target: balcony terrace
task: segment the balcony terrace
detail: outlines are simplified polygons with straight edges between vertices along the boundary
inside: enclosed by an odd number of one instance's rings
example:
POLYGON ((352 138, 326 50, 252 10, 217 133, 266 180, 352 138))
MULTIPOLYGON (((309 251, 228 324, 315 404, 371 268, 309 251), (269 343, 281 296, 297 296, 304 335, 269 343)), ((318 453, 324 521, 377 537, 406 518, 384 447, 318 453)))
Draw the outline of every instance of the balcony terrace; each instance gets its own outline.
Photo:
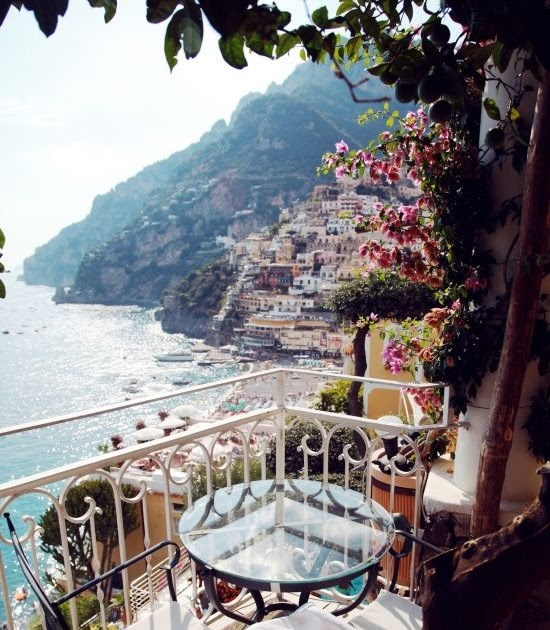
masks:
MULTIPOLYGON (((53 425, 67 425, 67 439, 71 439, 71 422, 78 419, 104 417, 126 408, 139 409, 151 403, 173 401, 175 406, 184 404, 189 396, 203 390, 226 392, 228 387, 245 387, 249 393, 256 389, 270 392, 270 396, 233 409, 226 414, 172 433, 163 438, 131 446, 0 485, 0 516, 11 511, 15 526, 38 575, 44 575, 47 568, 41 551, 39 518, 26 512, 27 498, 32 495, 41 497, 45 508, 53 506, 60 528, 60 542, 64 567, 57 574, 58 583, 71 590, 76 586, 71 567, 70 523, 88 529, 93 568, 97 573, 102 549, 97 526, 102 507, 89 498, 83 498, 80 513, 67 513, 66 502, 68 491, 84 479, 98 479, 107 483, 114 500, 119 553, 111 562, 117 564, 164 539, 170 539, 179 544, 178 522, 182 512, 202 495, 211 493, 216 487, 254 480, 273 478, 279 480, 295 475, 327 482, 338 469, 337 483, 346 488, 353 486, 382 502, 390 513, 403 510, 397 488, 399 479, 405 477, 413 495, 410 519, 416 533, 421 527, 421 496, 426 473, 421 469, 418 446, 409 435, 427 431, 426 425, 404 424, 397 428, 390 419, 362 418, 318 410, 311 406, 311 391, 291 394, 292 380, 307 377, 322 385, 341 379, 361 381, 366 391, 385 390, 399 394, 405 387, 442 388, 444 402, 441 426, 446 426, 448 419, 448 389, 441 385, 416 385, 307 370, 277 368, 230 379, 181 389, 173 393, 127 401, 123 403, 1 429, 0 436, 30 431, 37 432, 53 425), (393 465, 383 492, 379 481, 380 471, 373 463, 381 453, 383 429, 395 436, 398 432, 414 454, 414 467, 405 473, 393 465), (125 530, 123 506, 134 505, 138 525, 130 531, 125 530), (289 437, 301 432, 298 444, 289 437), (346 431, 347 438, 342 442, 341 429, 346 431), (359 451, 353 443, 364 445, 359 451)), ((158 567, 166 558, 157 553, 150 561, 123 572, 120 593, 124 598, 122 617, 130 622, 148 615, 157 602, 167 598, 165 578, 158 567)), ((201 582, 192 563, 184 553, 176 571, 178 599, 199 612, 203 601, 202 620, 217 629, 229 628, 234 622, 214 611, 201 597, 201 582)), ((0 527, 0 584, 8 630, 21 630, 28 626, 17 615, 17 605, 13 601, 14 575, 7 575, 5 560, 13 551, 3 523, 0 527)), ((70 601, 70 614, 73 628, 108 628, 111 606, 99 588, 100 612, 91 624, 78 621, 75 599, 70 601)), ((347 598, 336 589, 331 589, 312 599, 325 608, 347 598)), ((245 610, 253 601, 242 591, 232 606, 245 610)), ((414 584, 414 556, 404 579, 414 584)), ((118 620, 113 627, 122 627, 118 620)))

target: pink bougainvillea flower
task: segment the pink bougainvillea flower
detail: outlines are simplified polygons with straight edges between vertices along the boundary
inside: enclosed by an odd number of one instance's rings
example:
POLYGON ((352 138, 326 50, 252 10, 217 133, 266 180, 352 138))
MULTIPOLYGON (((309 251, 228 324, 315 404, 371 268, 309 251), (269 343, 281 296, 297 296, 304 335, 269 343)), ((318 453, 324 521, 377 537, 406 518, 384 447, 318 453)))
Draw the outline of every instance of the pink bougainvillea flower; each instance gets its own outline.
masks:
POLYGON ((400 177, 399 170, 396 168, 390 168, 387 173, 387 181, 391 183, 399 181, 400 177))
POLYGON ((389 368, 393 375, 401 372, 407 361, 407 354, 405 348, 393 341, 390 341, 383 350, 382 356, 385 367, 389 368))
POLYGON ((481 291, 485 289, 487 285, 487 280, 483 278, 480 278, 476 275, 472 275, 466 278, 464 282, 464 286, 469 290, 474 291, 481 291))
POLYGON ((348 171, 347 171, 346 167, 341 165, 342 166, 337 166, 335 169, 335 176, 338 180, 348 175, 348 171))
POLYGON ((344 154, 348 152, 349 148, 345 141, 341 140, 335 144, 336 150, 337 153, 344 154))
POLYGON ((364 150, 358 150, 356 154, 357 159, 365 166, 370 166, 371 162, 372 164, 373 158, 372 153, 363 151, 364 150))

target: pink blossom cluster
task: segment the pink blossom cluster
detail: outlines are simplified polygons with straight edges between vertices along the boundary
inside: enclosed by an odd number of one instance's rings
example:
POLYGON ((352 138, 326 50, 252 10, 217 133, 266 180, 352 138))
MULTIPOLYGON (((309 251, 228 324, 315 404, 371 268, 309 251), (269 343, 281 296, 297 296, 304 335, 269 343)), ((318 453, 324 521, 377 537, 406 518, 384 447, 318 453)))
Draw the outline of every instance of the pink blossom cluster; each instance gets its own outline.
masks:
POLYGON ((475 292, 479 292, 484 290, 487 286, 487 279, 480 276, 477 271, 473 271, 464 281, 464 286, 469 290, 475 292))
POLYGON ((360 256, 368 258, 371 264, 368 269, 382 268, 387 269, 397 267, 402 275, 413 281, 425 283, 429 286, 436 288, 442 285, 444 277, 444 269, 437 265, 438 251, 436 243, 431 240, 424 244, 422 251, 408 247, 403 247, 399 244, 392 247, 373 239, 362 244, 359 248, 360 256))
POLYGON ((424 413, 432 417, 436 414, 440 413, 442 409, 442 401, 440 393, 437 389, 433 388, 420 389, 416 388, 406 388, 405 392, 411 395, 416 404, 418 404, 424 413))
POLYGON ((404 345, 391 340, 386 345, 382 353, 383 364, 386 369, 389 369, 394 374, 400 373, 405 367, 409 359, 408 353, 404 345))
MULTIPOLYGON (((423 282, 435 288, 441 286, 444 278, 444 271, 441 264, 442 245, 435 236, 433 230, 435 218, 439 212, 431 191, 426 187, 415 203, 394 207, 378 203, 373 206, 374 213, 371 217, 359 214, 355 217, 356 227, 362 231, 380 231, 387 240, 387 244, 372 240, 365 243, 360 247, 359 254, 367 259, 369 269, 394 267, 405 277, 414 281, 423 282)), ((362 150, 351 151, 343 140, 336 144, 336 153, 326 153, 322 160, 325 166, 334 170, 336 177, 357 176, 368 173, 375 184, 384 178, 390 184, 400 181, 401 169, 405 166, 408 179, 417 184, 437 175, 445 167, 445 162, 451 152, 451 134, 447 125, 437 125, 435 131, 429 127, 426 114, 422 108, 415 112, 409 112, 403 120, 400 133, 395 135, 388 131, 382 133, 376 153, 362 150)), ((458 140, 453 139, 455 150, 458 140)), ((479 287, 472 281, 471 286, 479 287)))

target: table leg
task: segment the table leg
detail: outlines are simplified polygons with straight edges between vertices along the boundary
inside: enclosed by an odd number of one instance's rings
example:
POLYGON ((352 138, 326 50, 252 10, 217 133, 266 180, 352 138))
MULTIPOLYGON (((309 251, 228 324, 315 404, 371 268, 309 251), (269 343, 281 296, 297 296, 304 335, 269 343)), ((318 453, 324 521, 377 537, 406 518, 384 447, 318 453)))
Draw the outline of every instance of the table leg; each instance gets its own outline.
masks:
POLYGON ((340 616, 356 608, 365 599, 369 592, 373 589, 377 579, 379 570, 379 563, 369 569, 367 579, 360 593, 355 598, 352 603, 342 608, 339 608, 331 613, 335 616, 340 616))
POLYGON ((208 597, 213 604, 216 610, 224 615, 242 623, 250 625, 262 620, 266 613, 266 609, 264 601, 259 591, 249 590, 250 594, 254 600, 256 607, 256 611, 253 618, 249 618, 227 608, 220 599, 217 592, 214 575, 206 568, 203 572, 203 577, 205 590, 208 597))

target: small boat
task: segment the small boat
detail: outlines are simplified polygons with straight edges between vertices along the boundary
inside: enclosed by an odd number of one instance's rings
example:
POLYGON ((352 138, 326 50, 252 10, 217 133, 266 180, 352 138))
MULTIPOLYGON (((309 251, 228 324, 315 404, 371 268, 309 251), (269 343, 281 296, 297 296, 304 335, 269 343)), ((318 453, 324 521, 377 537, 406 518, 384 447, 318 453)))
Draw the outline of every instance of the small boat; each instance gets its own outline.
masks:
POLYGON ((179 380, 173 380, 172 383, 173 385, 178 386, 183 386, 187 385, 192 381, 186 380, 181 380, 177 379, 179 380))
POLYGON ((176 352, 171 352, 155 356, 156 360, 162 362, 178 362, 193 361, 195 356, 189 351, 178 351, 176 352))
POLYGON ((14 597, 17 602, 23 601, 27 599, 28 595, 28 592, 25 587, 21 586, 15 590, 15 592, 14 597))
POLYGON ((141 388, 138 381, 134 379, 133 379, 128 382, 122 385, 122 390, 129 393, 137 393, 141 391, 141 388))

